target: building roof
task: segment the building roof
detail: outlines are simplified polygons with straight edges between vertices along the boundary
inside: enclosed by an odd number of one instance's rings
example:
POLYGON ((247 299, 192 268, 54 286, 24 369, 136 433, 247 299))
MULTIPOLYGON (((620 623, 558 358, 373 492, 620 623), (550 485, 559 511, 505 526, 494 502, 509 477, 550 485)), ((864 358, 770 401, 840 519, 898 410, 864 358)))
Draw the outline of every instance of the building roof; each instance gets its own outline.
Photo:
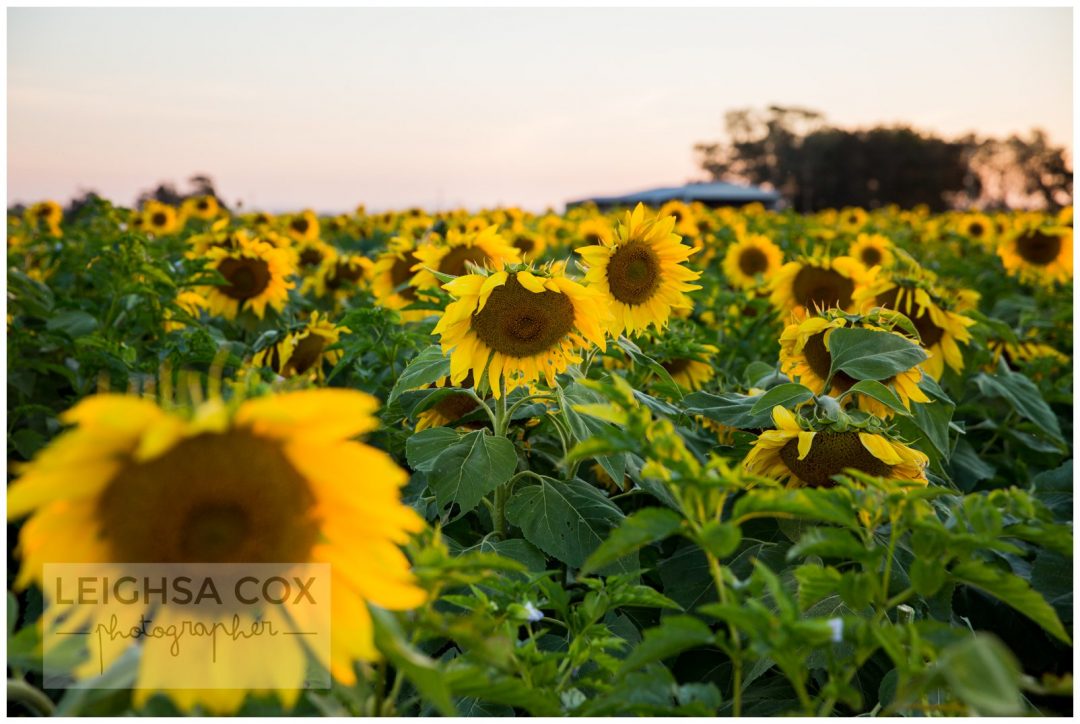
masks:
POLYGON ((745 186, 724 182, 708 182, 706 183, 694 183, 673 187, 663 187, 615 196, 597 196, 568 202, 568 206, 574 206, 589 202, 604 206, 631 206, 640 202, 652 206, 658 206, 670 200, 697 201, 708 204, 746 204, 758 202, 768 205, 777 203, 782 197, 779 193, 752 186, 745 186))

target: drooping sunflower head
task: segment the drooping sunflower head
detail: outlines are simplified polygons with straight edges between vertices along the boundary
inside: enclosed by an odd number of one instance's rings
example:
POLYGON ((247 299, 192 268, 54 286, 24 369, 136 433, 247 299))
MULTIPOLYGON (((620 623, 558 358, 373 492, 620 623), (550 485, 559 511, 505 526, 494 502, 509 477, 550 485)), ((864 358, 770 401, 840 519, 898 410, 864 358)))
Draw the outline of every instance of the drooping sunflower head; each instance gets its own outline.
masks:
POLYGON ((694 344, 691 349, 681 354, 664 359, 660 364, 680 387, 690 391, 701 389, 705 385, 715 376, 715 371, 713 358, 719 351, 714 345, 694 344))
POLYGON ((762 432, 743 463, 748 472, 796 486, 829 487, 835 485, 833 478, 849 468, 868 475, 926 484, 927 455, 894 439, 881 427, 850 428, 839 431, 818 425, 778 405, 771 410, 775 429, 762 432))
POLYGON ((289 278, 294 272, 288 253, 261 240, 249 238, 245 235, 235 235, 236 245, 229 248, 215 247, 208 250, 206 268, 216 272, 224 278, 224 285, 206 287, 200 291, 206 299, 211 313, 234 319, 242 310, 251 310, 259 319, 263 318, 267 305, 280 312, 288 300, 288 290, 296 286, 289 278))
POLYGON ((769 281, 783 264, 783 251, 767 237, 760 234, 746 234, 730 246, 724 257, 723 266, 724 273, 730 284, 739 289, 754 289, 769 281))
POLYGON ((959 344, 969 344, 971 337, 970 327, 976 324, 974 320, 962 313, 978 304, 978 294, 970 290, 950 291, 934 282, 932 275, 916 273, 899 274, 871 274, 865 287, 855 293, 855 302, 862 314, 881 308, 901 313, 911 321, 919 336, 920 343, 930 356, 921 366, 926 373, 936 380, 940 380, 946 365, 958 372, 964 368, 964 360, 959 344))
MULTIPOLYGON (((863 317, 841 313, 838 309, 819 313, 800 321, 796 320, 785 328, 780 337, 780 368, 782 372, 819 395, 824 393, 836 397, 848 392, 859 381, 840 370, 833 371, 833 359, 830 350, 830 337, 836 329, 859 327, 882 335, 894 335, 913 347, 918 344, 893 326, 895 320, 881 314, 863 317)), ((918 385, 924 375, 916 362, 908 369, 880 381, 894 392, 907 409, 912 401, 926 403, 931 401, 918 385)), ((854 397, 860 409, 882 418, 892 417, 894 411, 870 396, 856 393, 854 397)))
POLYGON ((477 390, 486 384, 494 396, 544 377, 549 385, 554 384, 556 374, 565 371, 569 364, 581 361, 578 351, 593 344, 603 350, 609 313, 601 295, 560 274, 513 267, 508 267, 489 275, 471 274, 460 277, 442 286, 456 299, 449 304, 434 331, 440 335, 443 350, 450 355, 452 382, 459 386, 471 372, 477 390))
MULTIPOLYGON (((110 394, 90 396, 60 417, 70 427, 26 465, 8 489, 8 520, 27 518, 19 534, 20 569, 16 585, 42 584, 46 563, 123 565, 135 563, 185 565, 196 571, 205 563, 261 564, 280 567, 282 574, 303 563, 330 564, 332 589, 330 651, 311 650, 334 677, 347 684, 355 683, 353 661, 377 658, 367 602, 392 610, 411 609, 426 600, 399 546, 424 525, 419 515, 401 503, 399 490, 409 477, 383 452, 352 439, 377 427, 375 398, 354 390, 318 389, 227 402, 218 397, 190 408, 171 402, 166 410, 149 398, 110 394)), ((186 710, 199 705, 221 713, 237 709, 247 693, 243 689, 171 690, 169 640, 149 638, 142 643, 135 704, 162 690, 186 710)), ((247 667, 272 667, 288 705, 303 686, 307 664, 304 646, 277 645, 275 661, 245 661, 247 667)), ((98 659, 94 655, 76 675, 96 673, 98 659)), ((116 657, 124 648, 102 649, 116 657)), ((159 609, 154 617, 160 624, 165 614, 159 609)))
POLYGON ((848 255, 859 261, 868 269, 878 266, 885 268, 890 268, 894 264, 893 245, 889 238, 881 234, 869 234, 863 233, 858 236, 849 249, 848 255))
POLYGON ((151 200, 147 202, 142 211, 142 229, 157 235, 165 235, 173 233, 178 230, 180 226, 177 210, 170 205, 151 200))
POLYGON ((288 217, 285 221, 285 229, 286 233, 298 242, 311 241, 319 238, 320 232, 320 223, 316 214, 311 210, 304 210, 302 213, 288 217))
POLYGON ((413 285, 420 289, 435 287, 441 284, 436 276, 426 270, 431 269, 450 276, 463 276, 473 273, 473 269, 500 269, 506 264, 520 263, 522 253, 499 234, 496 226, 490 225, 476 231, 462 231, 452 228, 447 230, 445 240, 436 240, 420 245, 415 252, 417 262, 412 269, 415 274, 412 281, 413 285))
MULTIPOLYGON (((479 408, 479 404, 473 396, 457 390, 439 394, 438 400, 429 407, 418 414, 415 426, 415 433, 426 429, 449 425, 465 417, 479 408)), ((447 376, 427 386, 430 388, 437 389, 452 387, 471 388, 475 386, 471 374, 455 386, 447 376)))
POLYGON ((340 335, 350 331, 347 327, 337 326, 317 311, 311 313, 309 321, 300 329, 290 332, 279 342, 263 349, 254 356, 253 364, 260 367, 267 367, 283 377, 308 376, 320 381, 325 380, 325 365, 335 365, 343 355, 342 349, 328 349, 339 341, 340 335))
POLYGON ((180 208, 181 223, 187 219, 192 218, 208 221, 215 219, 221 211, 217 198, 212 195, 198 195, 184 199, 180 208))
POLYGON ((672 233, 675 217, 646 217, 644 206, 639 203, 633 212, 627 212, 612 241, 577 249, 588 268, 585 281, 608 299, 614 317, 611 329, 612 334, 642 331, 651 326, 665 327, 674 309, 693 307, 686 293, 701 288, 691 282, 699 278, 702 273, 689 268, 686 263, 693 250, 682 244, 680 235, 672 233))
MULTIPOLYGON (((387 250, 378 256, 372 268, 372 291, 378 304, 386 308, 400 310, 421 299, 412 283, 415 273, 413 269, 420 261, 416 255, 417 244, 410 235, 403 234, 395 237, 389 242, 387 250)), ((426 318, 431 312, 424 310, 413 310, 399 313, 407 321, 415 321, 426 318)))
POLYGON ((1072 252, 1073 232, 1071 227, 1024 224, 1009 233, 999 242, 998 253, 1007 272, 1025 283, 1049 286, 1055 283, 1064 284, 1071 281, 1073 272, 1073 256, 1072 252))
POLYGON ((866 270, 862 263, 849 256, 831 257, 823 255, 816 255, 811 257, 803 257, 787 263, 774 275, 771 285, 771 300, 775 308, 782 314, 793 313, 802 318, 814 310, 836 308, 854 312, 854 296, 864 283, 866 270))

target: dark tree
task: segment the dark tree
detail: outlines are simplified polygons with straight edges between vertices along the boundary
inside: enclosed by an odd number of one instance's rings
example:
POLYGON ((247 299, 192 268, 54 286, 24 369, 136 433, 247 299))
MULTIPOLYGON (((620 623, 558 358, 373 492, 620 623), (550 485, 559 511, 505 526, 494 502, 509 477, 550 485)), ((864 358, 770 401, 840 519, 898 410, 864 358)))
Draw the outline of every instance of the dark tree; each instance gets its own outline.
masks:
POLYGON ((982 140, 971 137, 949 140, 905 126, 884 126, 853 130, 828 125, 821 114, 807 109, 772 106, 765 111, 741 110, 728 113, 725 118, 729 141, 696 145, 703 169, 715 179, 728 179, 765 186, 780 191, 796 210, 805 211, 854 205, 873 208, 893 203, 908 208, 922 203, 935 211, 974 204, 991 206, 1019 196, 1031 203, 1055 208, 1071 199, 1071 173, 1062 148, 1052 146, 1040 131, 1026 141, 1014 136, 1006 141, 982 140))

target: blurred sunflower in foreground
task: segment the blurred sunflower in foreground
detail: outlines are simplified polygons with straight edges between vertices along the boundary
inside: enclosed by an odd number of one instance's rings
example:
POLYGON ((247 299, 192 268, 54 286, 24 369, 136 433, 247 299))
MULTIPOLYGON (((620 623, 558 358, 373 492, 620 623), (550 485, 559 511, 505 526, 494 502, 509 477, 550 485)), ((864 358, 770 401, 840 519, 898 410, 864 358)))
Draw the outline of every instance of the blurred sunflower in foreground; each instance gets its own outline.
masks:
POLYGON ((835 484, 832 478, 850 467, 868 475, 927 484, 925 469, 929 463, 926 455, 890 437, 884 431, 865 425, 837 431, 824 426, 815 430, 816 424, 794 414, 780 405, 771 410, 775 429, 763 431, 743 463, 748 472, 781 481, 788 480, 795 486, 829 487, 835 484))
POLYGON ((614 317, 611 329, 613 335, 642 331, 651 326, 665 327, 674 309, 692 307, 686 293, 701 288, 691 283, 702 274, 685 265, 693 250, 681 243, 681 236, 672 232, 676 221, 673 216, 645 218, 645 206, 639 203, 633 212, 627 212, 623 220, 617 227, 614 240, 576 249, 588 268, 584 282, 608 298, 614 317))
POLYGON ((495 398, 519 385, 533 382, 543 376, 549 385, 554 385, 556 374, 563 372, 570 363, 580 362, 579 349, 593 345, 603 350, 605 346, 605 328, 610 318, 603 298, 599 293, 557 273, 508 269, 490 275, 469 274, 442 285, 456 299, 449 304, 433 332, 441 336, 442 350, 450 355, 451 381, 459 386, 471 372, 476 389, 485 380, 495 398))
MULTIPOLYGON (((401 503, 399 489, 409 478, 386 453, 351 439, 377 427, 375 398, 354 390, 318 389, 226 402, 216 397, 183 411, 170 401, 168 410, 149 399, 117 394, 92 395, 62 415, 61 422, 72 426, 24 466, 8 491, 8 520, 30 516, 20 531, 18 550, 22 563, 15 585, 42 584, 45 563, 280 564, 328 563, 332 570, 330 658, 318 662, 347 686, 356 682, 353 661, 377 659, 368 602, 389 610, 411 609, 426 601, 426 593, 415 585, 408 560, 398 547, 424 526, 418 514, 401 503)), ((168 638, 144 638, 135 692, 136 707, 161 690, 186 711, 198 706, 220 714, 238 709, 248 692, 243 689, 170 689, 175 677, 168 638)), ((244 667, 266 667, 280 684, 274 689, 285 705, 292 706, 304 686, 307 654, 300 642, 293 646, 277 644, 271 659, 245 661, 244 667)), ((157 625, 170 625, 168 606, 155 615, 157 625)), ((78 672, 83 675, 100 665, 96 655, 78 672)))

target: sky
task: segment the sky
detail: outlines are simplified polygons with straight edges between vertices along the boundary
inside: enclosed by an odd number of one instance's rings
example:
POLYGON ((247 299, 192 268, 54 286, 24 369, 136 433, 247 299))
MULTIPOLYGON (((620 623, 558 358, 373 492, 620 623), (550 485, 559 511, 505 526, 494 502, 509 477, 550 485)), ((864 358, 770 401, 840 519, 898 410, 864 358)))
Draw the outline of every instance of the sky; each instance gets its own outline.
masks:
POLYGON ((194 173, 209 174, 226 202, 267 210, 346 211, 363 202, 371 211, 420 205, 432 209, 518 205, 537 210, 589 195, 621 193, 701 178, 692 145, 724 137, 723 116, 727 110, 776 104, 811 107, 843 127, 900 122, 944 134, 1005 134, 1040 127, 1072 149, 1072 9, 1056 9, 442 9, 8 9, 8 203, 67 198, 90 188, 124 205, 161 180, 182 183, 194 173))

